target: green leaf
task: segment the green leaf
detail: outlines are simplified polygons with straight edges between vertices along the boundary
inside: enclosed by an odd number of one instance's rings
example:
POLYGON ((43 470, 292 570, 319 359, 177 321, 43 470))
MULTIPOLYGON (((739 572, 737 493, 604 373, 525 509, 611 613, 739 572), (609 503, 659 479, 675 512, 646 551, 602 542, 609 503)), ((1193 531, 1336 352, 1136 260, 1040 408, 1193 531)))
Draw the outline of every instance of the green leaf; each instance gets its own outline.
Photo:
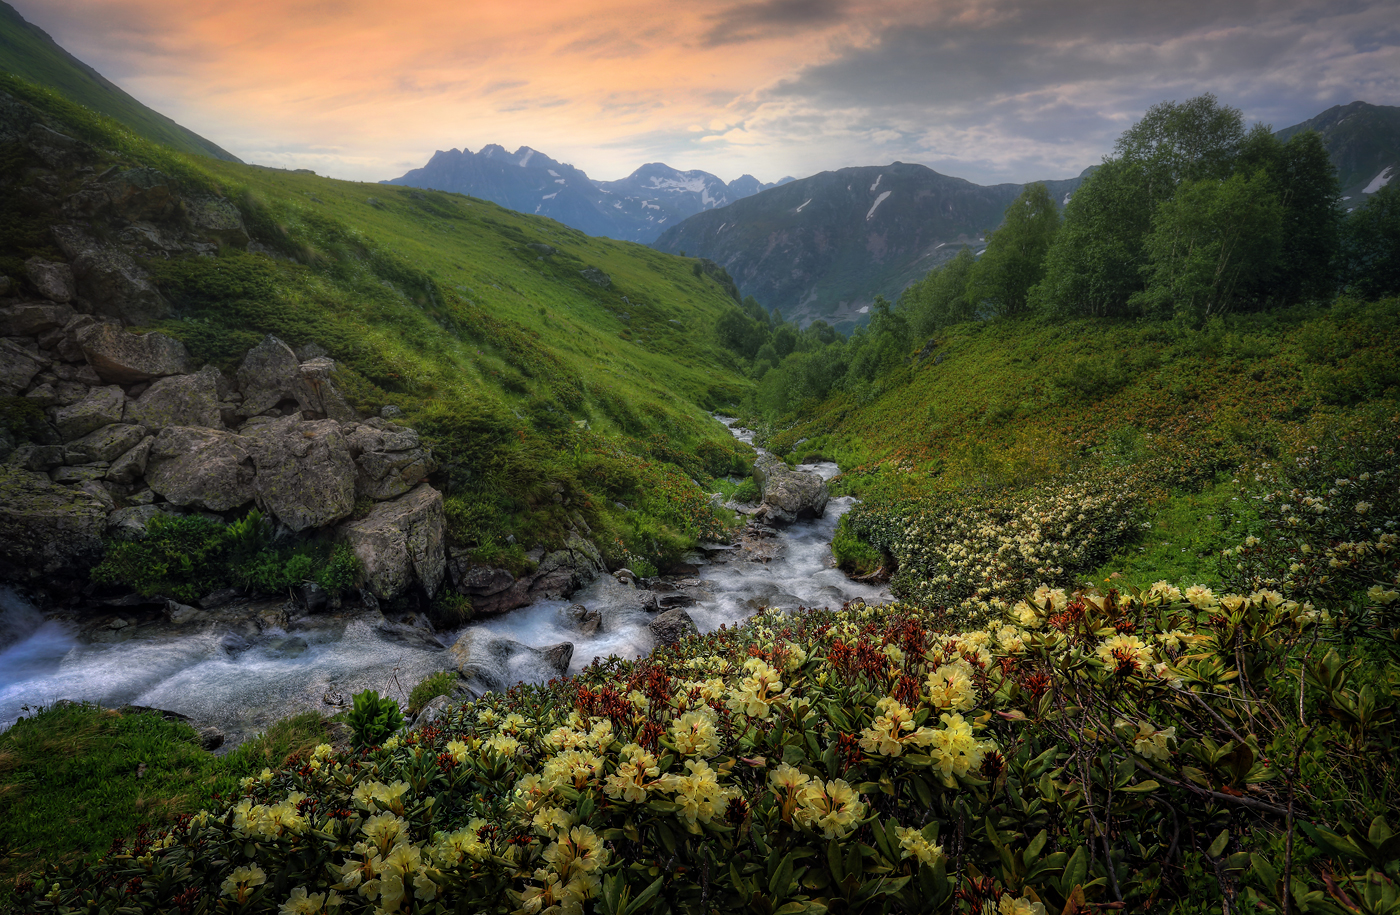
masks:
POLYGON ((1278 883, 1278 873, 1268 859, 1258 854, 1251 854, 1250 858, 1254 872, 1265 886, 1272 889, 1278 883))
POLYGON ((1035 837, 1023 853, 1022 858, 1024 864, 1029 866, 1037 859, 1044 848, 1048 840, 1048 835, 1046 830, 1042 829, 1035 837))
POLYGON ((790 852, 781 861, 770 877, 769 884, 770 894, 776 901, 787 895, 788 889, 792 882, 793 860, 790 852))
POLYGON ((635 915, 646 907, 650 907, 651 902, 659 893, 666 879, 664 873, 653 882, 634 900, 625 908, 623 915, 635 915))
POLYGON ((1157 781, 1149 779, 1120 789, 1125 792, 1132 793, 1146 793, 1157 789, 1161 786, 1157 781))
POLYGON ((1223 852, 1230 838, 1229 829, 1227 828, 1220 833, 1207 850, 1207 855, 1211 858, 1218 858, 1223 852))

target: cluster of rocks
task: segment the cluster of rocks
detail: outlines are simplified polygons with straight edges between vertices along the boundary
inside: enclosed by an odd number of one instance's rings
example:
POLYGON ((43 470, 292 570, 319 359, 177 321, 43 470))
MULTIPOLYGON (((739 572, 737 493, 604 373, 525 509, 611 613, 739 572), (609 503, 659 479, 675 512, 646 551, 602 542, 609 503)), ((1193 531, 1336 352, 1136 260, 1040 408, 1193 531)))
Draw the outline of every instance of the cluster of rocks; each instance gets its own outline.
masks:
POLYGON ((758 505, 746 505, 730 502, 725 506, 749 516, 756 525, 773 527, 785 527, 802 520, 822 517, 829 499, 829 494, 826 482, 818 473, 792 469, 783 460, 768 452, 761 452, 754 465, 753 476, 760 489, 761 495, 758 505))
POLYGON ((417 582, 430 597, 443 581, 446 569, 442 496, 424 481, 435 465, 416 432, 379 417, 360 419, 332 381, 336 364, 314 345, 298 352, 271 335, 248 352, 232 378, 209 364, 197 370, 181 342, 159 333, 133 334, 113 321, 75 312, 69 303, 39 301, 0 306, 0 343, 6 354, 0 394, 22 398, 43 418, 31 424, 29 443, 0 442, 0 493, 0 561, 7 578, 25 580, 80 575, 101 557, 103 535, 141 536, 150 517, 161 512, 237 512, 252 504, 292 533, 332 527, 364 563, 368 588, 381 599, 396 597, 417 582), (358 499, 374 503, 368 514, 351 520, 358 499))

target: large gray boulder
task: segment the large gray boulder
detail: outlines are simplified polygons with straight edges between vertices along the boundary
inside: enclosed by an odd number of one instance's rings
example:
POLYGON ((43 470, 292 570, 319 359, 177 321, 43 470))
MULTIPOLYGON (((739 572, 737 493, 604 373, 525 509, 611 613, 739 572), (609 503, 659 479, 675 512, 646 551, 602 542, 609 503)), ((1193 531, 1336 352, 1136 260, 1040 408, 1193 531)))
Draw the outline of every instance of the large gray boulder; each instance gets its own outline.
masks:
POLYGON ((594 581, 605 568, 600 553, 594 545, 574 532, 569 532, 564 549, 548 553, 543 556, 528 589, 531 600, 554 600, 568 597, 581 587, 594 581))
POLYGON ((46 475, 26 470, 14 465, 0 465, 0 575, 9 578, 31 579, 82 575, 100 559, 107 511, 103 503, 82 489, 53 484, 46 475))
POLYGON ((25 262, 26 274, 30 282, 43 297, 57 303, 68 303, 76 296, 74 273, 69 265, 48 261, 38 257, 31 257, 25 262))
POLYGON ((391 599, 405 592, 416 580, 431 598, 442 583, 446 567, 444 536, 445 520, 441 494, 427 484, 420 484, 417 488, 396 500, 378 503, 365 518, 341 525, 340 536, 364 566, 367 587, 379 600, 391 599))
POLYGON ((532 601, 529 592, 530 578, 517 580, 508 570, 473 565, 466 555, 452 558, 449 565, 452 583, 459 593, 469 598, 475 616, 497 615, 527 605, 532 601))
POLYGON ((184 374, 193 371, 193 364, 184 344, 161 333, 134 334, 113 323, 95 323, 77 331, 76 340, 89 364, 104 382, 127 385, 165 376, 184 374))
POLYGON ((66 445, 64 464, 88 464, 98 462, 112 462, 132 449, 146 437, 146 429, 138 424, 113 423, 101 428, 66 445))
POLYGON ((286 344, 274 336, 268 335, 255 347, 248 352, 236 372, 239 388, 243 398, 238 413, 244 416, 254 416, 274 407, 284 399, 291 397, 300 380, 300 366, 294 351, 286 344))
POLYGON ((127 221, 161 222, 169 219, 180 210, 180 200, 175 183, 171 178, 158 170, 144 167, 138 167, 125 170, 108 179, 103 185, 115 215, 127 221))
POLYGON ((416 431, 398 427, 382 419, 375 418, 350 428, 347 441, 357 466, 356 488, 358 495, 380 501, 397 497, 423 481, 435 466, 429 453, 421 444, 416 431))
POLYGON ((35 376, 43 367, 38 358, 20 346, 8 340, 0 339, 0 396, 14 396, 26 390, 35 376))
POLYGON ((754 517, 775 526, 787 526, 799 520, 823 516, 829 497, 827 485, 819 474, 808 471, 793 471, 780 459, 770 454, 764 454, 755 463, 753 475, 762 492, 762 505, 754 517))
POLYGON ((121 319, 125 324, 141 326, 153 324, 169 315, 171 308, 149 277, 127 253, 115 247, 93 246, 73 259, 72 268, 79 294, 92 303, 98 313, 121 319))
POLYGON ((350 516, 355 500, 355 466, 338 423, 332 420, 305 421, 297 414, 254 426, 245 434, 256 469, 255 497, 262 509, 295 532, 326 525, 350 516))
POLYGON ((36 336, 47 331, 65 326, 75 315, 74 309, 66 304, 32 303, 23 303, 5 308, 0 308, 0 336, 36 336))
POLYGON ((677 643, 683 637, 697 633, 698 629, 690 616, 684 609, 677 607, 658 614, 648 625, 649 629, 660 643, 669 645, 677 643))
POLYGON ((175 505, 221 512, 242 506, 253 499, 255 470, 247 439, 235 434, 203 428, 171 426, 161 431, 152 444, 147 461, 146 481, 151 489, 175 505))
POLYGON ((112 423, 122 422, 126 401, 125 395, 121 387, 112 385, 105 387, 92 389, 85 398, 68 406, 57 409, 54 414, 54 427, 64 442, 71 442, 112 423))
POLYGON ((198 373, 187 375, 172 375, 157 379, 133 402, 127 404, 125 418, 127 422, 140 424, 154 431, 171 426, 201 427, 222 430, 224 426, 219 407, 220 373, 216 367, 207 366, 198 373))
POLYGON ((335 369, 335 361, 326 357, 316 357, 300 364, 295 387, 292 392, 303 410, 345 423, 354 422, 357 414, 334 384, 331 376, 335 369))
POLYGON ((246 248, 250 239, 239 210, 228 199, 215 197, 185 198, 184 205, 185 214, 194 232, 205 237, 215 239, 238 248, 246 248))
POLYGON ((565 642, 538 649, 513 640, 494 637, 485 630, 468 628, 448 650, 449 656, 459 675, 465 679, 467 691, 477 697, 487 692, 501 692, 518 682, 541 682, 567 675, 573 652, 573 643, 565 642))
POLYGON ((113 461, 107 473, 106 479, 111 482, 121 484, 132 484, 144 476, 150 452, 156 437, 147 435, 134 446, 113 461))

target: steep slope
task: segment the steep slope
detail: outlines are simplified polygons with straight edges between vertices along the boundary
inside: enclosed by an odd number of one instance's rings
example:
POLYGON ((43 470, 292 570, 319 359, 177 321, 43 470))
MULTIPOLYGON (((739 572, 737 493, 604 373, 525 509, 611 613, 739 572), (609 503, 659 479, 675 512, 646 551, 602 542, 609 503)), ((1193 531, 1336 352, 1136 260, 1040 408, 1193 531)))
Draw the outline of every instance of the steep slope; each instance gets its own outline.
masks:
POLYGON ((646 164, 624 179, 609 182, 593 181, 582 171, 523 145, 512 154, 494 143, 473 154, 469 149, 437 151, 425 166, 381 183, 454 192, 489 200, 518 211, 547 216, 595 236, 650 243, 665 229, 696 213, 725 205, 772 186, 747 175, 727 184, 713 174, 697 170, 679 171, 659 162, 646 164))
POLYGON ((144 138, 180 151, 231 161, 241 161, 227 151, 144 105, 58 45, 47 33, 25 20, 12 6, 0 0, 0 70, 11 72, 28 80, 55 88, 71 99, 118 121, 144 138))
MULTIPOLYGON (((529 545, 560 546, 572 530, 589 530, 606 553, 628 549, 655 562, 674 559, 701 532, 688 507, 706 505, 696 480, 741 466, 733 437, 704 411, 737 402, 749 385, 714 341, 712 326, 734 304, 716 282, 691 270, 693 264, 632 243, 592 238, 556 222, 454 194, 361 184, 178 154, 139 139, 109 119, 9 75, 0 75, 0 142, 8 156, 0 202, 0 293, 7 307, 48 299, 175 337, 195 360, 234 375, 246 353, 270 333, 302 352, 318 352, 335 361, 334 384, 360 415, 393 415, 419 431, 435 451, 433 484, 445 494, 448 543, 483 562, 524 564, 529 545)), ((10 444, 46 438, 52 417, 6 397, 0 431, 10 444)))
MULTIPOLYGON (((820 318, 842 329, 861 323, 876 293, 893 299, 907 284, 956 253, 961 246, 979 244, 1023 186, 1010 184, 985 187, 938 173, 924 166, 896 163, 887 166, 847 168, 802 179, 691 218, 663 233, 653 246, 659 250, 709 258, 725 267, 744 293, 804 324, 820 318)), ((1079 178, 1045 182, 1056 199, 1064 200, 1083 179, 1079 178)))
POLYGON ((1337 170, 1342 192, 1349 208, 1358 204, 1365 195, 1373 193, 1400 173, 1400 107, 1375 105, 1359 101, 1343 106, 1335 106, 1308 120, 1276 132, 1280 139, 1286 141, 1294 135, 1310 129, 1318 132, 1337 170))

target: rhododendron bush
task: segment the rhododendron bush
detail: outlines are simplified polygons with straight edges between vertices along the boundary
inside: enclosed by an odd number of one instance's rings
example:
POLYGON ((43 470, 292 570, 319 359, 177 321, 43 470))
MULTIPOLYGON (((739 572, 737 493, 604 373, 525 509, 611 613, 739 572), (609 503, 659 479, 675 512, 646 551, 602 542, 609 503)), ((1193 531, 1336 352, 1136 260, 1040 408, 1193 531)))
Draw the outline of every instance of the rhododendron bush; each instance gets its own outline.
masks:
POLYGON ((359 754, 324 747, 282 769, 245 780, 237 802, 140 836, 92 866, 58 866, 20 889, 23 911, 492 913, 796 912, 1076 912, 1104 905, 1135 910, 1224 903, 1248 911, 1392 911, 1363 900, 1393 898, 1400 854, 1388 807, 1398 795, 1394 714, 1400 675, 1354 655, 1322 610, 1269 589, 1225 595, 1162 583, 1139 593, 1038 587, 1012 603, 993 597, 987 626, 950 631, 945 614, 902 603, 794 613, 767 610, 739 627, 692 638, 639 660, 598 662, 576 678, 489 696, 359 754), (1336 714, 1361 703, 1364 716, 1336 714))

